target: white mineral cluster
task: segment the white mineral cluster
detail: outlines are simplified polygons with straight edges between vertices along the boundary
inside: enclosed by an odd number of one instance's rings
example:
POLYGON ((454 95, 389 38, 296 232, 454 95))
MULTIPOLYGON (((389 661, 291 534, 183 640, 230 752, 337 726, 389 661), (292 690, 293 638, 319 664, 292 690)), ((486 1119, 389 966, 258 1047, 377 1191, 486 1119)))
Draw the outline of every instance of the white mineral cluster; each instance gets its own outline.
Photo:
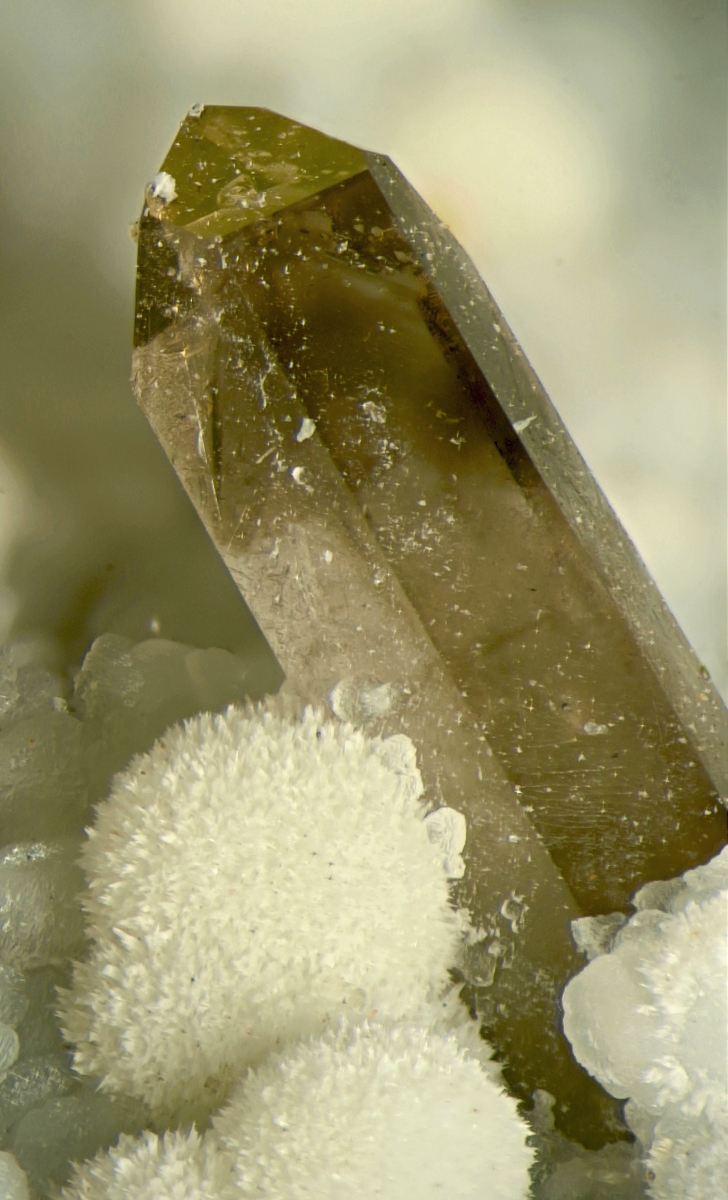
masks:
POLYGON ((81 860, 89 885, 83 901, 91 947, 86 959, 75 966, 73 987, 63 1000, 64 1035, 75 1045, 75 1069, 102 1077, 104 1088, 140 1096, 156 1110, 174 1114, 191 1111, 207 1095, 214 1105, 244 1071, 278 1046, 317 1033, 343 1015, 356 1021, 381 1013, 394 1020, 415 1013, 447 988, 449 967, 457 961, 460 934, 439 847, 428 837, 414 748, 405 736, 371 740, 352 727, 325 721, 311 709, 294 721, 272 702, 256 709, 229 708, 224 715, 200 715, 173 729, 115 779, 110 795, 99 807, 81 860))
POLYGON ((320 1200, 443 1200, 523 1200, 527 1193, 533 1153, 526 1143, 528 1127, 518 1118, 515 1103, 462 1044, 457 1031, 436 1032, 422 1020, 418 1023, 366 1023, 342 1026, 271 1056, 244 1078, 204 1135, 121 1138, 117 1147, 76 1168, 62 1200, 126 1200, 131 1194, 144 1200, 266 1200, 306 1200, 314 1195, 320 1200))
POLYGON ((161 1136, 148 1132, 137 1138, 122 1134, 115 1146, 84 1163, 75 1166, 69 1184, 61 1191, 61 1200, 235 1200, 236 1192, 232 1170, 233 1158, 210 1135, 203 1137, 194 1129, 188 1132, 173 1131, 161 1136))
POLYGON ((369 1196, 390 1200, 481 1200, 509 1200, 527 1195, 532 1152, 526 1144, 527 1127, 517 1116, 515 1104, 451 1035, 435 1033, 421 1024, 365 1024, 328 1033, 320 1039, 299 1045, 285 1056, 274 1055, 242 1082, 214 1123, 214 1134, 232 1155, 240 1200, 259 1198, 358 1200, 369 1196))
POLYGON ((279 700, 243 709, 245 665, 222 650, 201 651, 156 639, 137 645, 107 634, 93 645, 69 693, 28 647, 0 654, 0 948, 0 1197, 37 1200, 63 1193, 65 1200, 245 1200, 245 1196, 345 1196, 482 1198, 484 1185, 491 1200, 524 1200, 529 1191, 529 1129, 503 1091, 498 1070, 449 979, 468 929, 467 913, 452 909, 449 881, 464 873, 464 818, 448 808, 427 814, 414 748, 407 737, 371 738, 342 722, 288 709, 279 700), (71 1070, 57 1015, 60 993, 66 1038, 74 1039, 77 1074, 71 1070), (85 823, 90 823, 80 872, 77 860, 85 823), (293 1141, 307 1157, 292 1161, 293 1141))
POLYGON ((150 1114, 143 1102, 121 1095, 100 1095, 96 1078, 81 1079, 71 1071, 55 1013, 58 985, 68 984, 68 957, 83 953, 83 917, 77 897, 84 884, 77 860, 90 801, 102 798, 111 772, 123 765, 134 752, 145 751, 170 723, 207 708, 218 708, 245 697, 245 664, 223 650, 201 650, 156 639, 137 645, 114 635, 104 635, 90 648, 72 691, 54 671, 47 647, 39 643, 18 643, 0 648, 0 1196, 5 1200, 33 1200, 53 1194, 68 1176, 69 1161, 89 1158, 124 1132, 135 1134, 149 1124, 150 1114))
POLYGON ((648 1194, 658 1200, 713 1200, 724 1194, 728 1178, 728 848, 706 865, 686 873, 679 879, 645 885, 634 898, 636 913, 626 924, 612 918, 577 923, 577 938, 593 956, 587 967, 568 984, 563 997, 565 1030, 577 1058, 611 1095, 626 1100, 625 1118, 644 1149, 648 1178, 648 1194))

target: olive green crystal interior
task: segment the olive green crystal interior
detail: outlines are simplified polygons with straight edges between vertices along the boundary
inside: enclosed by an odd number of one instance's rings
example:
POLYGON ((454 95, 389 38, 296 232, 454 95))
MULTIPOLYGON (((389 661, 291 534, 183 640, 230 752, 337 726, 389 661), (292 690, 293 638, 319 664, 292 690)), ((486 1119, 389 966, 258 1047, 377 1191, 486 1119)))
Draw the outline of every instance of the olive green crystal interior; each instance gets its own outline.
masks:
POLYGON ((685 742, 662 691, 632 642, 522 449, 505 426, 496 402, 427 277, 417 270, 372 179, 364 174, 308 203, 280 216, 274 242, 250 234, 229 249, 263 285, 249 295, 271 343, 407 594, 503 765, 581 907, 595 913, 622 906, 643 881, 675 874, 712 854, 725 836, 724 810, 685 742))
MULTIPOLYGON (((273 214, 367 168, 362 151, 269 111, 256 108, 231 109, 209 106, 187 117, 161 168, 175 179, 176 198, 164 212, 165 220, 217 245, 219 239, 273 214)), ((165 254, 154 238, 155 227, 142 222, 139 267, 151 275, 160 272, 158 283, 136 297, 135 342, 145 341, 186 304, 186 288, 175 288, 170 282, 176 275, 176 255, 165 254)))
POLYGON ((467 869, 456 896, 481 932, 464 965, 464 998, 476 1008, 516 1094, 527 1101, 537 1086, 556 1095, 559 1126, 590 1146, 621 1135, 615 1104, 574 1064, 560 1029, 558 996, 578 964, 567 930, 573 916, 626 908, 636 887, 706 861, 726 840, 726 815, 718 794, 724 784, 728 715, 663 607, 623 583, 647 575, 540 391, 491 299, 470 282, 473 266, 389 163, 265 110, 211 107, 187 117, 162 168, 174 179, 176 198, 146 205, 140 221, 135 337, 136 395, 219 551, 297 693, 377 732, 406 732, 416 742, 430 798, 463 810, 468 820, 467 869))

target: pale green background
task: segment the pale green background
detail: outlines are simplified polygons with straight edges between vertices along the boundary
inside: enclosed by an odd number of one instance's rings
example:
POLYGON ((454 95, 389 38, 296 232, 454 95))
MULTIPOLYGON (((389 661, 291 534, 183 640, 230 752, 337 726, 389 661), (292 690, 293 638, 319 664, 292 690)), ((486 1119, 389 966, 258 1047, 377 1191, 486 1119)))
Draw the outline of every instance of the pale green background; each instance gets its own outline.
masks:
POLYGON ((0 461, 0 630, 49 638, 49 650, 70 665, 98 632, 111 629, 139 639, 158 629, 162 636, 241 649, 248 635, 236 604, 130 394, 128 385, 134 249, 127 230, 181 117, 193 101, 267 105, 340 137, 390 154, 465 243, 677 616, 724 693, 728 693, 726 639, 725 208, 726 4, 720 0, 116 0, 5 0, 0 21, 0 92, 3 110, 0 461))

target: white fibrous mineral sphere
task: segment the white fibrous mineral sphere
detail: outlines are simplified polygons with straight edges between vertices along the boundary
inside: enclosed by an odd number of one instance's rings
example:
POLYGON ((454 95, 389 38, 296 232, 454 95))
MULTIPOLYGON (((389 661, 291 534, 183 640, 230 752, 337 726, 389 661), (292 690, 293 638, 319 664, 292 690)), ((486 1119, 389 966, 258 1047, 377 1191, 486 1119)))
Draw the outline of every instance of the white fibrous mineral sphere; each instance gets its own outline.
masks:
POLYGON ((233 1155, 240 1199, 273 1200, 370 1200, 522 1200, 528 1195, 533 1154, 526 1141, 530 1129, 517 1114, 516 1105, 451 1035, 434 1033, 421 1024, 365 1025, 333 1031, 292 1048, 287 1055, 274 1055, 238 1085, 226 1107, 213 1120, 213 1134, 233 1155))
POLYGON ((648 885, 635 897, 636 913, 618 932, 610 951, 599 955, 567 985, 563 998, 565 1032, 579 1061, 614 1097, 630 1099, 624 1114, 645 1147, 647 1165, 652 1177, 648 1194, 660 1200, 678 1196, 695 1200, 711 1200, 723 1193, 728 1175, 728 854, 728 848, 704 867, 687 872, 680 880, 648 885))
POLYGON ((188 1133, 169 1132, 160 1137, 150 1132, 137 1137, 122 1134, 113 1148, 100 1152, 90 1160, 74 1167, 71 1179, 61 1193, 61 1200, 234 1200, 235 1192, 230 1156, 208 1137, 204 1139, 194 1130, 188 1133))
POLYGON ((75 1069, 102 1077, 104 1087, 142 1097, 156 1110, 177 1112, 206 1095, 208 1110, 216 1106, 244 1070, 282 1043, 320 1032, 343 1014, 356 1022, 379 1012, 395 1019, 416 1011, 447 988, 447 969, 457 961, 461 937, 440 852, 427 835, 414 747, 404 735, 371 740, 349 726, 327 722, 310 709, 293 721, 272 703, 258 709, 229 708, 224 715, 204 714, 174 728, 115 778, 109 798, 100 805, 81 860, 89 886, 84 901, 90 949, 84 962, 75 965, 72 989, 62 1000, 63 1033, 75 1046, 75 1069))

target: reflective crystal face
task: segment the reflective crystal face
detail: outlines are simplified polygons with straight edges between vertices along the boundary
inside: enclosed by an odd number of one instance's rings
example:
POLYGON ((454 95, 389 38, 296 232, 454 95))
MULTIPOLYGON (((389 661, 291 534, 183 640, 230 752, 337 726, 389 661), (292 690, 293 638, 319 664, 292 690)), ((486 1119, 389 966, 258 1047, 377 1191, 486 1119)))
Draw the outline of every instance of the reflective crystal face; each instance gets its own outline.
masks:
POLYGON ((602 1141, 612 1110, 595 1085, 574 1067, 560 1030, 556 995, 577 964, 566 927, 570 916, 625 909, 635 888, 706 860, 726 840, 725 816, 695 731, 724 730, 725 714, 706 683, 691 723, 664 690, 649 648, 661 636, 669 660, 673 626, 645 634, 651 612, 622 605, 604 563, 635 569, 626 537, 613 520, 610 542, 591 550, 580 536, 579 487, 570 509, 552 455, 549 483, 525 432, 539 415, 509 421, 499 379, 526 369, 489 296, 456 305, 437 289, 438 263, 419 243, 445 236, 431 214, 405 237, 411 192, 383 161, 265 110, 209 108, 187 118, 161 170, 172 178, 151 189, 140 223, 135 366, 136 394, 223 558, 299 695, 321 704, 334 691, 336 712, 379 733, 406 732, 417 744, 430 799, 462 810, 467 817, 466 870, 457 894, 477 929, 464 969, 467 996, 482 1016, 486 1034, 509 1064, 506 1076, 523 1098, 540 1086, 558 1096, 562 1126, 588 1143, 602 1141))

